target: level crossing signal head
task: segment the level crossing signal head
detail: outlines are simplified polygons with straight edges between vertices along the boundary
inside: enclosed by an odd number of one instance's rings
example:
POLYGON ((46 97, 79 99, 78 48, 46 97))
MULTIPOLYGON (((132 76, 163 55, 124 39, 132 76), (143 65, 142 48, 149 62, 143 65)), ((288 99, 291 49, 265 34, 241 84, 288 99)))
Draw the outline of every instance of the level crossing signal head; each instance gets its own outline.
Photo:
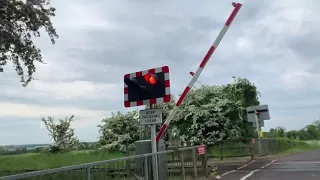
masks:
POLYGON ((170 90, 169 69, 167 65, 162 67, 156 68, 137 72, 124 75, 124 106, 127 107, 156 104, 161 104, 166 102, 170 102, 171 98, 170 90))

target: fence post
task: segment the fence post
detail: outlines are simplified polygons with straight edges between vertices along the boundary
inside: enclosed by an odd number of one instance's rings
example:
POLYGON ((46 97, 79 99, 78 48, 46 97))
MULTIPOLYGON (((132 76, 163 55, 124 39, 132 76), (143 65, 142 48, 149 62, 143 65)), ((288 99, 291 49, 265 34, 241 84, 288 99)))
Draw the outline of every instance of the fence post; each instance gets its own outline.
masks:
MULTIPOLYGON (((206 156, 207 152, 206 151, 205 154, 201 155, 202 159, 202 165, 204 173, 204 176, 207 177, 208 176, 207 169, 207 157, 206 156)), ((205 146, 206 150, 207 151, 207 146, 206 147, 205 146)))
POLYGON ((181 160, 182 172, 182 176, 183 180, 185 180, 185 172, 184 159, 184 154, 183 150, 179 151, 181 152, 180 156, 181 154, 181 160))
POLYGON ((220 143, 219 146, 220 155, 220 159, 223 160, 223 156, 222 143, 220 143))
POLYGON ((193 162, 194 174, 194 178, 197 179, 198 178, 197 173, 197 165, 196 152, 196 148, 195 146, 192 150, 192 158, 193 162))
POLYGON ((145 180, 149 180, 148 173, 148 161, 146 160, 148 160, 147 156, 145 157, 144 158, 144 165, 145 177, 144 175, 145 180))
POLYGON ((250 145, 251 153, 251 160, 255 159, 254 158, 254 146, 252 140, 250 144, 251 146, 250 145))
POLYGON ((92 167, 88 166, 86 169, 87 173, 86 171, 87 175, 87 180, 91 180, 91 169, 90 168, 92 167))

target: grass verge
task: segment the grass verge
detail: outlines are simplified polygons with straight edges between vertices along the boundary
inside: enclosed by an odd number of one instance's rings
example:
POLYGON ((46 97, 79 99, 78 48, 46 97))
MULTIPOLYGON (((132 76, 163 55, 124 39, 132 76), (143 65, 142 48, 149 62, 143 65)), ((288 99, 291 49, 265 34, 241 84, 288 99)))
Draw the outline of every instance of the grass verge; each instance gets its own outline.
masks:
POLYGON ((97 161, 105 160, 122 157, 125 155, 118 152, 111 153, 107 151, 73 151, 73 152, 57 154, 37 153, 31 153, 18 155, 0 156, 0 171, 5 171, 36 170, 40 170, 60 167, 74 165, 87 163, 97 161))

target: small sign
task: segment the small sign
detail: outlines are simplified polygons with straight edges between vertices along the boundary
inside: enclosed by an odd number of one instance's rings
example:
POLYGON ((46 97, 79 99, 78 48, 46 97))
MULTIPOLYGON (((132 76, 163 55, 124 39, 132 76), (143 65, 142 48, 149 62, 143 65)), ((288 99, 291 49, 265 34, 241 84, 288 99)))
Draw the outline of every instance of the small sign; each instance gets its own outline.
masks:
POLYGON ((258 106, 255 106, 247 107, 247 117, 249 122, 255 122, 255 111, 256 109, 259 113, 258 120, 261 121, 266 120, 270 120, 270 116, 269 112, 268 105, 262 105, 258 106))
POLYGON ((161 124, 162 122, 162 109, 146 109, 144 110, 140 110, 139 114, 140 124, 146 125, 151 124, 161 124))
POLYGON ((199 146, 198 149, 198 154, 201 155, 205 154, 205 146, 203 145, 201 146, 199 146))

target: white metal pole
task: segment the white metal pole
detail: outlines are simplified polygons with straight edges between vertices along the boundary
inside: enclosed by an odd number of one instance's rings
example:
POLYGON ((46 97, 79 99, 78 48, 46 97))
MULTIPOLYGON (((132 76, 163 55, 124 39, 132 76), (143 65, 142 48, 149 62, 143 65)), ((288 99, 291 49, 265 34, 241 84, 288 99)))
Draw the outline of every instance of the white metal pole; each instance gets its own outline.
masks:
POLYGON ((255 115, 256 129, 258 137, 259 145, 259 157, 261 154, 261 144, 260 133, 259 126, 258 117, 257 113, 258 115, 258 111, 256 108, 254 114, 255 112, 255 115))
POLYGON ((153 124, 149 127, 151 127, 151 141, 152 149, 153 157, 152 155, 153 162, 152 160, 153 164, 153 174, 154 180, 158 180, 158 167, 157 154, 154 153, 157 153, 157 149, 156 136, 156 126, 157 125, 153 124))
MULTIPOLYGON (((150 129, 151 133, 151 146, 153 155, 152 158, 153 175, 153 179, 156 180, 160 179, 158 177, 159 174, 158 173, 158 161, 157 154, 154 153, 157 153, 157 149, 156 134, 156 124, 152 124, 151 126, 150 124, 151 131, 150 129)), ((153 109, 153 105, 150 105, 150 109, 153 109)))

